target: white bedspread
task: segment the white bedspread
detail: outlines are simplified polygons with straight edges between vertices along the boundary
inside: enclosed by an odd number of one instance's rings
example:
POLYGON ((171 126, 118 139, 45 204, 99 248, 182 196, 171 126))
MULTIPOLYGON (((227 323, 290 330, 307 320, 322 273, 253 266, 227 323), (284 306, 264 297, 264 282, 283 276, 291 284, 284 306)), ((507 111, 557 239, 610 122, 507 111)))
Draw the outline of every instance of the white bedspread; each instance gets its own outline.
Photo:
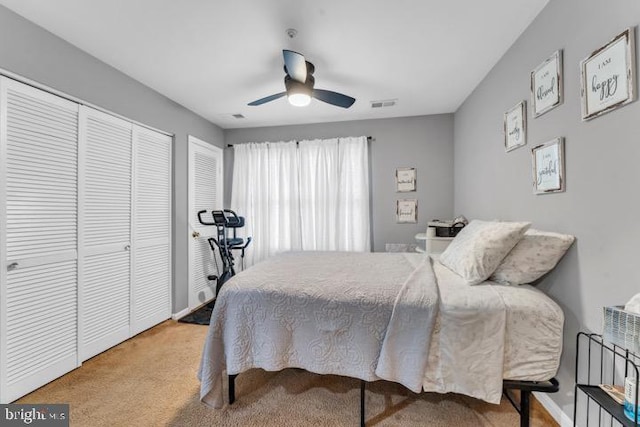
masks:
POLYGON ((227 282, 221 291, 214 309, 200 367, 201 400, 210 406, 219 407, 223 404, 222 375, 239 373, 255 367, 275 371, 290 367, 299 367, 314 373, 343 375, 370 381, 385 379, 398 382, 417 392, 422 389, 422 377, 427 361, 432 329, 438 305, 437 287, 429 259, 408 254, 391 254, 332 252, 306 252, 282 254, 256 265, 227 282))
POLYGON ((424 377, 424 390, 443 393, 450 392, 460 393, 494 403, 500 403, 502 391, 504 356, 505 352, 506 308, 505 303, 493 285, 480 285, 470 286, 445 267, 436 262, 434 264, 441 294, 438 324, 438 337, 431 349, 433 353, 429 369, 424 377))
MULTIPOLYGON (((400 383, 413 391, 457 392, 498 404, 501 398, 505 351, 509 354, 506 321, 509 310, 503 295, 494 285, 462 286, 452 273, 438 263, 433 267, 430 258, 416 254, 382 253, 304 252, 283 254, 256 265, 236 276, 223 287, 213 312, 199 371, 202 402, 213 407, 223 406, 223 375, 240 373, 254 367, 272 371, 295 367, 321 374, 343 375, 370 381, 384 379, 400 383)), ((544 367, 557 368, 559 355, 544 367)))

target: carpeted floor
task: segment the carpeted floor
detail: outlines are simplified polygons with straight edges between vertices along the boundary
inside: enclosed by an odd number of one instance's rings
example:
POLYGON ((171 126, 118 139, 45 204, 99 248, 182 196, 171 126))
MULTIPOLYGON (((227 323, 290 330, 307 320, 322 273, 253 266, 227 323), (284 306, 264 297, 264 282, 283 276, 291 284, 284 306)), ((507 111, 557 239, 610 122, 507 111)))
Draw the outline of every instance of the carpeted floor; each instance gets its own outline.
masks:
MULTIPOLYGON (((239 375, 236 381, 237 402, 216 411, 199 403, 199 385, 196 374, 207 327, 168 321, 85 362, 82 367, 22 398, 17 403, 70 403, 71 425, 81 427, 104 426, 258 426, 262 427, 315 426, 357 426, 359 422, 359 381, 347 378, 315 375, 301 370, 291 369, 276 373, 253 370, 239 375)), ((515 411, 504 398, 501 405, 493 405, 460 395, 425 393, 416 395, 393 383, 379 382, 367 386, 367 426, 494 426, 519 426, 519 420, 515 411)), ((549 419, 534 411, 533 427, 557 425, 549 419)))

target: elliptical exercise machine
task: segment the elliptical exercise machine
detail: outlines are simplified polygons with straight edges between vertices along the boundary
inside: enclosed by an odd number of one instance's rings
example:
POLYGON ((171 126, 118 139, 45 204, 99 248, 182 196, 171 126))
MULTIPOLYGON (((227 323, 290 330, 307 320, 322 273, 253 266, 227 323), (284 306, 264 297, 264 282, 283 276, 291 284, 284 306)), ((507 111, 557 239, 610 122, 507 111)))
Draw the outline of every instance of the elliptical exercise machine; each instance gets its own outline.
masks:
POLYGON ((235 260, 233 250, 239 250, 243 269, 244 263, 245 250, 251 242, 252 238, 247 236, 246 241, 242 238, 237 236, 237 229, 244 227, 245 223, 244 217, 238 215, 233 211, 228 209, 211 211, 212 220, 203 219, 203 215, 207 213, 207 210, 202 210, 197 213, 200 224, 208 226, 215 226, 217 230, 217 236, 208 238, 208 242, 213 253, 218 275, 210 275, 206 278, 211 281, 216 281, 216 297, 225 282, 230 278, 235 275, 235 260), (215 254, 218 249, 222 265, 222 270, 220 269, 215 254), (228 233, 230 229, 234 231, 231 237, 228 233))

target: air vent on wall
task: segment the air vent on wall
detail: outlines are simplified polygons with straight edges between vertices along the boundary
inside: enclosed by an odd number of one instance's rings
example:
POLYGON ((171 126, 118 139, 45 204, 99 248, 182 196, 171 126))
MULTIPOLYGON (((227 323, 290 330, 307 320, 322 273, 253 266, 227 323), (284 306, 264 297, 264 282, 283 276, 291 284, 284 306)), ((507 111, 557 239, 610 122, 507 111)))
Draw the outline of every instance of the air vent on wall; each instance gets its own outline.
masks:
POLYGON ((397 99, 390 99, 388 100, 371 101, 371 108, 383 108, 395 106, 397 102, 397 99))

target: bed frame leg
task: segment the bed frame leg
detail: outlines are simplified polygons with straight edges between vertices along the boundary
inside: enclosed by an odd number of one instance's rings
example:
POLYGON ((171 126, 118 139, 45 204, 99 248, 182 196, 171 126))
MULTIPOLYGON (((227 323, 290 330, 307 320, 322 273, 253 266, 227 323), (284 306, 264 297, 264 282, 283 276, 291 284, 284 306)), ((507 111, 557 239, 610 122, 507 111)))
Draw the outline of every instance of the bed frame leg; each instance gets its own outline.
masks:
POLYGON ((530 396, 531 392, 527 390, 522 390, 520 398, 520 427, 529 427, 530 423, 530 396))
POLYGON ((505 396, 520 415, 520 427, 530 427, 530 403, 531 393, 534 391, 548 393, 554 393, 559 391, 559 383, 554 377, 549 380, 540 382, 530 381, 506 380, 503 381, 503 391, 505 396), (520 402, 516 402, 509 390, 520 390, 520 402))
POLYGON ((361 379, 360 388, 360 425, 361 427, 365 427, 365 393, 366 381, 362 380, 361 379))
POLYGON ((228 375, 228 391, 229 405, 233 404, 235 400, 235 379, 237 376, 237 374, 233 375, 228 375))

